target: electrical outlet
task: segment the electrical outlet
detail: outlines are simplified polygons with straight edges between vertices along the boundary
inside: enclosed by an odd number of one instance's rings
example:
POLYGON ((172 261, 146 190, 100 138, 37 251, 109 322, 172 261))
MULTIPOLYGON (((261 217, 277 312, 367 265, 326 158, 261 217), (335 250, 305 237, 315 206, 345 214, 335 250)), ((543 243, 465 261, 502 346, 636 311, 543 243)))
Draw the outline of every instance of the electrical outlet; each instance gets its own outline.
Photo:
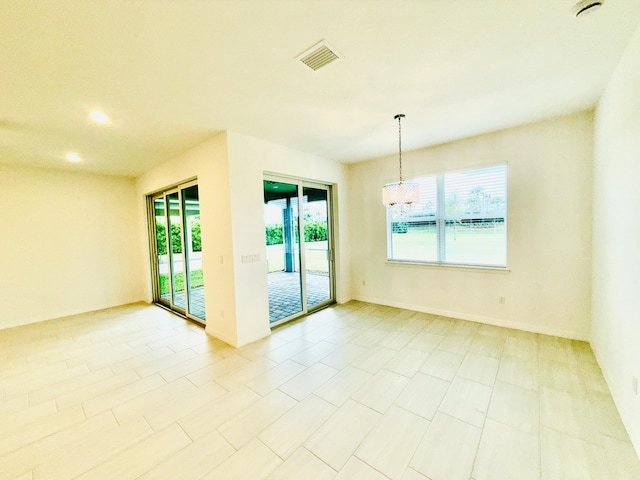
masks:
POLYGON ((639 382, 638 377, 633 377, 633 391, 636 396, 638 396, 640 392, 639 391, 639 382))
POLYGON ((500 304, 505 304, 506 298, 504 296, 500 296, 498 302, 500 304))
POLYGON ((366 282, 363 278, 362 282, 362 286, 366 286, 366 282))

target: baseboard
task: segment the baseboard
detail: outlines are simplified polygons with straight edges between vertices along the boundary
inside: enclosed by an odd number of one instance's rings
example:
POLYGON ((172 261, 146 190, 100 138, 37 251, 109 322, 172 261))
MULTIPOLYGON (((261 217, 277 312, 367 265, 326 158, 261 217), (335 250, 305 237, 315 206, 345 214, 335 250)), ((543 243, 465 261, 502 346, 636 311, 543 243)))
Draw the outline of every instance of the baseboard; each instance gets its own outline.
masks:
POLYGON ((6 325, 0 325, 0 330, 4 330, 42 323, 78 316, 95 314, 101 312, 137 304, 143 304, 148 303, 143 300, 133 300, 106 306, 94 305, 86 306, 79 309, 69 309, 56 313, 54 317, 40 318, 42 317, 31 317, 18 323, 6 325))
POLYGON ((232 337, 222 332, 211 327, 207 324, 205 328, 205 332, 209 335, 226 343, 234 347, 234 348, 238 348, 237 338, 232 337))
POLYGON ((475 322, 485 324, 536 333, 583 341, 589 341, 589 335, 575 332, 559 328, 551 328, 491 317, 470 314, 454 311, 429 308, 419 305, 407 304, 400 302, 392 302, 364 296, 354 296, 354 300, 358 300, 364 302, 416 311, 426 313, 475 322))
POLYGON ((625 422, 625 418, 632 418, 631 412, 628 411, 623 404, 618 401, 619 395, 617 394, 617 390, 606 365, 602 360, 602 358, 594 343, 589 343, 599 365, 616 407, 629 436, 632 444, 639 459, 640 459, 640 430, 638 431, 628 425, 628 422, 625 422))

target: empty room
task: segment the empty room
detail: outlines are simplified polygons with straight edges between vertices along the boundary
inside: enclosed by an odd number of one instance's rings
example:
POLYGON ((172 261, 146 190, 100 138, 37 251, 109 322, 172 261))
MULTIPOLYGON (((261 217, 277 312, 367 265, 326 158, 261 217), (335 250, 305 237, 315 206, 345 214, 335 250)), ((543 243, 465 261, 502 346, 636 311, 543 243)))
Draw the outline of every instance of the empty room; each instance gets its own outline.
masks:
POLYGON ((100 2, 3 0, 0 13, 0 480, 140 479, 499 480, 631 480, 640 478, 640 249, 640 188, 640 3, 636 0, 487 0, 107 0, 100 2))

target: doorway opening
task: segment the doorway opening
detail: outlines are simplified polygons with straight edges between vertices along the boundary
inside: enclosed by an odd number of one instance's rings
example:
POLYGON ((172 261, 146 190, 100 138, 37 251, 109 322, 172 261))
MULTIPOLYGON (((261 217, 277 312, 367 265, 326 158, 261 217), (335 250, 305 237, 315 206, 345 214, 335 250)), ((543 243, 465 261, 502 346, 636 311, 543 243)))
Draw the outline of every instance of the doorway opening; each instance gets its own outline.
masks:
POLYGON ((267 250, 269 305, 269 320, 272 327, 323 307, 334 302, 334 254, 332 237, 331 198, 331 185, 320 184, 299 180, 286 179, 268 176, 263 181, 264 199, 264 213, 267 250))
POLYGON ((201 324, 206 323, 206 315, 204 297, 204 282, 202 268, 202 248, 200 224, 200 208, 198 186, 194 180, 148 197, 150 213, 150 233, 153 294, 154 302, 201 324))

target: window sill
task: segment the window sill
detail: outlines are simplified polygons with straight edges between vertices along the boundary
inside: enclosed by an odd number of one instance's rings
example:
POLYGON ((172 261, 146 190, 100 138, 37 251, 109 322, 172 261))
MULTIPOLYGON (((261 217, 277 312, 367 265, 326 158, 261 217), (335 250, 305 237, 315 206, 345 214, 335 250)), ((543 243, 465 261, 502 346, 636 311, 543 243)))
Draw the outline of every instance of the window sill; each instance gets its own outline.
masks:
POLYGON ((423 268, 444 270, 457 271, 467 271, 481 273, 499 274, 506 275, 510 274, 511 270, 505 267, 474 266, 470 265, 462 265, 439 263, 418 262, 395 260, 388 260, 384 263, 389 266, 396 267, 400 267, 423 268))

